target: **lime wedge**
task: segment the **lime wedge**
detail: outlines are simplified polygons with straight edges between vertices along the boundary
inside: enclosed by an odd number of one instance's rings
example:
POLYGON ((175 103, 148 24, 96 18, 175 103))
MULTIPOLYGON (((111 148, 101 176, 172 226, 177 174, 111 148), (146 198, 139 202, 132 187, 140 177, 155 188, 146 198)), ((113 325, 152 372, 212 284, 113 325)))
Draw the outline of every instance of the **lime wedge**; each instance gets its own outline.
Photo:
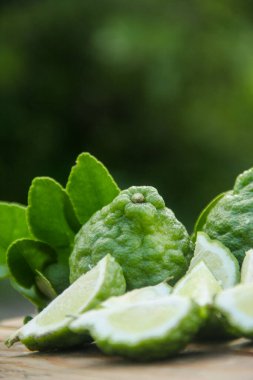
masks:
POLYGON ((241 272, 241 283, 249 283, 253 282, 253 249, 251 249, 246 252, 244 259, 242 263, 241 272))
POLYGON ((185 276, 181 278, 174 288, 173 294, 175 294, 192 298, 197 304, 203 308, 203 315, 205 312, 205 319, 203 324, 196 337, 199 340, 206 340, 210 341, 224 339, 228 335, 224 333, 224 329, 220 322, 220 321, 213 308, 214 297, 223 290, 222 289, 219 283, 203 261, 200 261, 185 276))
POLYGON ((208 235, 203 232, 198 232, 196 242, 195 248, 194 255, 190 263, 189 271, 194 267, 202 260, 213 274, 216 279, 224 289, 231 287, 238 283, 240 278, 240 273, 239 266, 238 262, 227 247, 217 240, 213 240, 208 237, 208 235))
POLYGON ((168 283, 163 282, 157 285, 144 287, 143 288, 135 289, 124 294, 120 296, 115 297, 111 297, 104 301, 101 305, 101 307, 118 307, 122 305, 132 305, 136 303, 144 302, 148 301, 155 300, 162 297, 167 297, 172 291, 172 287, 167 284, 168 283))
POLYGON ((123 306, 93 310, 82 315, 75 321, 70 324, 70 328, 77 333, 83 334, 89 332, 97 345, 101 350, 108 354, 115 354, 141 360, 158 359, 166 357, 173 354, 183 348, 191 339, 198 330, 202 322, 202 318, 200 309, 196 304, 186 297, 175 296, 171 295, 160 299, 123 306))
POLYGON ((224 318, 226 324, 229 331, 233 331, 239 335, 250 338, 253 338, 253 306, 252 302, 253 296, 253 283, 249 283, 245 284, 240 284, 231 289, 227 289, 222 292, 216 297, 215 302, 215 307, 221 314, 224 318))
POLYGON ((214 296, 222 290, 222 289, 219 283, 203 261, 200 261, 196 266, 192 268, 190 272, 183 276, 175 286, 173 292, 175 294, 192 298, 195 302, 201 306, 211 305, 213 302, 214 296))
POLYGON ((107 298, 113 295, 119 295, 125 292, 125 281, 121 267, 119 265, 111 255, 107 255, 91 270, 77 279, 74 283, 56 298, 39 314, 33 319, 25 325, 13 336, 5 343, 10 346, 18 340, 25 344, 30 350, 47 350, 72 346, 85 341, 86 336, 81 337, 74 334, 67 328, 70 321, 69 315, 81 313, 94 307, 107 298))

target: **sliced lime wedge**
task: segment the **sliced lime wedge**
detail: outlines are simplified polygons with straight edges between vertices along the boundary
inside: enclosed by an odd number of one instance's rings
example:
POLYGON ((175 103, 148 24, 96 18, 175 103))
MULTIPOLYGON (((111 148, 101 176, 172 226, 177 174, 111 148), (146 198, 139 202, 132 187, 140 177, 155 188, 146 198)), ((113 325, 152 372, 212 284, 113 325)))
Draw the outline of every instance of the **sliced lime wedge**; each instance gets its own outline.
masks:
POLYGON ((77 279, 74 283, 56 298, 39 314, 33 319, 25 325, 13 336, 5 343, 10 346, 18 340, 25 344, 30 350, 47 350, 59 348, 64 348, 75 345, 84 341, 86 337, 81 337, 74 334, 67 328, 70 321, 69 315, 81 313, 92 308, 110 296, 123 294, 126 286, 122 270, 119 265, 111 255, 107 255, 91 270, 77 279))
POLYGON ((120 305, 118 308, 114 307, 95 310, 86 313, 70 324, 70 328, 77 333, 83 334, 89 331, 98 347, 107 354, 115 354, 142 360, 163 358, 173 354, 183 348, 190 340, 198 330, 202 322, 202 318, 200 309, 196 304, 186 297, 174 296, 172 295, 161 299, 127 305, 120 305))
POLYGON ((144 302, 158 299, 159 298, 168 296, 172 291, 172 287, 167 284, 167 283, 163 282, 157 285, 144 287, 143 288, 135 289, 124 294, 120 296, 115 297, 111 297, 104 301, 101 305, 101 307, 118 307, 121 305, 132 305, 136 303, 144 302))
POLYGON ((203 261, 201 261, 194 266, 191 271, 181 278, 174 288, 173 293, 174 294, 180 295, 192 298, 193 300, 201 306, 211 305, 213 302, 214 296, 222 290, 222 289, 219 283, 203 261))
POLYGON ((221 314, 224 318, 228 329, 244 337, 253 338, 253 302, 252 304, 253 296, 253 283, 248 283, 246 284, 240 284, 231 289, 227 289, 222 292, 216 297, 215 302, 215 307, 221 314))
POLYGON ((242 263, 241 272, 241 283, 249 283, 253 282, 253 249, 251 249, 246 252, 244 259, 242 263))
POLYGON ((227 247, 217 240, 213 240, 209 238, 207 234, 203 232, 198 232, 196 242, 195 248, 194 255, 190 263, 189 271, 194 267, 201 261, 203 261, 209 269, 212 272, 216 279, 224 289, 231 287, 238 283, 240 278, 240 273, 239 266, 238 262, 227 247))

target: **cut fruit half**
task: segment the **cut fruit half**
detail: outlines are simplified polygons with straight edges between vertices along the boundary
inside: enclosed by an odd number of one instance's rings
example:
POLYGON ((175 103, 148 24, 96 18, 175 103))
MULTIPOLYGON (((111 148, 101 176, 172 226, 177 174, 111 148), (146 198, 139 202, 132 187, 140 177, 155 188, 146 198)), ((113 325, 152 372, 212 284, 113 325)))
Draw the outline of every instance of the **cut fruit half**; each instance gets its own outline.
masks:
POLYGON ((18 340, 25 344, 31 350, 47 350, 67 347, 82 343, 86 338, 86 336, 81 337, 74 334, 69 330, 68 325, 70 321, 69 315, 77 315, 96 306, 101 302, 110 296, 123 294, 126 286, 122 270, 119 265, 111 255, 107 255, 91 270, 77 279, 74 283, 56 298, 39 314, 33 319, 16 332, 15 336, 10 337, 6 344, 10 346, 18 340))
POLYGON ((224 289, 231 287, 238 283, 240 278, 240 274, 239 265, 237 260, 227 247, 217 240, 211 240, 207 234, 203 232, 198 232, 196 242, 195 248, 194 255, 190 263, 189 271, 193 269, 200 261, 203 261, 212 273, 216 279, 224 289))
POLYGON ((140 360, 157 359, 163 358, 176 353, 188 343, 198 330, 202 322, 202 317, 200 309, 196 304, 186 297, 175 296, 171 295, 160 299, 123 306, 93 310, 84 314, 70 324, 70 328, 75 332, 81 334, 90 333, 98 347, 107 354, 115 354, 140 360))
POLYGON ((241 272, 241 283, 252 283, 253 281, 253 249, 251 249, 246 252, 244 259, 242 263, 241 272))
POLYGON ((253 338, 253 302, 252 304, 253 296, 253 283, 249 283, 245 284, 240 284, 230 289, 225 290, 218 295, 215 300, 215 308, 220 312, 224 319, 228 330, 236 333, 241 336, 249 338, 253 338))
POLYGON ((174 288, 173 293, 179 295, 189 297, 201 306, 211 305, 213 302, 214 296, 222 290, 222 289, 219 283, 203 261, 201 261, 194 266, 191 271, 181 278, 174 288))
POLYGON ((144 287, 143 288, 135 289, 124 294, 120 296, 114 297, 109 298, 102 303, 100 307, 117 307, 127 305, 134 305, 132 304, 143 302, 160 299, 161 297, 165 297, 171 294, 172 290, 171 286, 164 282, 157 285, 144 287))

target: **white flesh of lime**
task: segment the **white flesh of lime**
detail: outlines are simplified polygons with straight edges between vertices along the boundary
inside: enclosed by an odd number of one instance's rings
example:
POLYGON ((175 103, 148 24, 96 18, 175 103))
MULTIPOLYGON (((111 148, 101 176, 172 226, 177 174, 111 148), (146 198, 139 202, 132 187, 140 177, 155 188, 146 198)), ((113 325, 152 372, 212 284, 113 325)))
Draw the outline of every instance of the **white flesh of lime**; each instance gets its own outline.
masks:
POLYGON ((253 249, 251 249, 247 251, 244 258, 241 269, 241 283, 249 283, 253 282, 253 249))
POLYGON ((253 283, 248 283, 246 284, 240 284, 230 289, 225 290, 218 295, 215 300, 215 307, 226 317, 227 321, 231 326, 236 328, 244 334, 250 333, 253 337, 253 283))
POLYGON ((209 305, 212 304, 214 296, 222 290, 220 285, 214 276, 202 260, 189 272, 178 281, 174 288, 173 293, 179 295, 189 297, 201 306, 209 305))
POLYGON ((143 288, 135 289, 124 294, 120 296, 114 297, 109 298, 101 304, 101 307, 117 307, 121 305, 129 305, 137 303, 144 302, 157 299, 163 297, 165 297, 171 294, 172 289, 167 283, 163 282, 157 285, 144 287, 143 288))
POLYGON ((239 264, 228 248, 223 245, 222 243, 217 240, 213 240, 208 237, 208 235, 202 232, 198 232, 196 242, 195 248, 194 255, 190 263, 189 271, 194 267, 201 261, 203 261, 209 269, 212 272, 216 279, 224 289, 234 286, 235 284, 239 282, 240 276, 239 264))

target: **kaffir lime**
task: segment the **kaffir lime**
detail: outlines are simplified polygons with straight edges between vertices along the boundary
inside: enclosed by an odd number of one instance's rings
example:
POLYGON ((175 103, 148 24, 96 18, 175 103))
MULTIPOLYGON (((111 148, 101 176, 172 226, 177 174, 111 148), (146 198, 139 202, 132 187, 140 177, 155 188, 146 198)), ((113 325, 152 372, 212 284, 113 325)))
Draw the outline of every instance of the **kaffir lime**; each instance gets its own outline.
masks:
POLYGON ((74 248, 70 258, 70 281, 72 282, 96 264, 104 255, 108 253, 115 257, 118 263, 122 266, 128 289, 158 284, 168 277, 173 284, 186 272, 192 252, 192 243, 185 228, 176 218, 173 212, 165 206, 164 201, 155 188, 147 186, 137 187, 133 186, 121 192, 111 203, 95 213, 87 223, 83 225, 76 238, 74 248))

